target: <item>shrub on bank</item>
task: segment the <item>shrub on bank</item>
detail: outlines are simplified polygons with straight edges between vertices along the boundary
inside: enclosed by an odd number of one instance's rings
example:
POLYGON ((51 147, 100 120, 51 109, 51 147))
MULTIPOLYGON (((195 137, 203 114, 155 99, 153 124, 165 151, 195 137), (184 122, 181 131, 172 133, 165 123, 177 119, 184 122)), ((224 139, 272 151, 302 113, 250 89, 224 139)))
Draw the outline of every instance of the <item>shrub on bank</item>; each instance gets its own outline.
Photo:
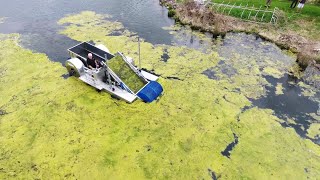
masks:
POLYGON ((170 8, 168 12, 168 17, 174 17, 176 14, 175 10, 171 8, 170 8))
POLYGON ((320 54, 315 53, 311 50, 313 49, 306 49, 305 51, 299 52, 297 56, 297 60, 299 64, 302 68, 306 68, 310 63, 314 61, 318 64, 320 64, 320 54))

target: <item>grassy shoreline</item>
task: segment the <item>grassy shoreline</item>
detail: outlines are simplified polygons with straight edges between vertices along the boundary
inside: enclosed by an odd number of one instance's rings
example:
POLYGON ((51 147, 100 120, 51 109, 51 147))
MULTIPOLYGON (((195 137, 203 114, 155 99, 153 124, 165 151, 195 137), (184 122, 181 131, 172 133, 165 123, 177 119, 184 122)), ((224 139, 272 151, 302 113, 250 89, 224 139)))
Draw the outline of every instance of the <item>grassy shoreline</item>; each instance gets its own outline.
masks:
MULTIPOLYGON (((243 32, 257 35, 266 40, 274 43, 281 48, 291 51, 298 54, 297 61, 302 68, 304 69, 315 61, 320 64, 320 39, 318 30, 320 26, 320 15, 318 18, 317 14, 319 14, 317 10, 320 12, 320 7, 307 4, 305 8, 300 14, 296 14, 289 8, 290 4, 287 2, 274 1, 272 5, 275 6, 280 6, 281 10, 288 6, 289 10, 281 11, 283 16, 277 24, 261 24, 244 21, 238 18, 216 13, 215 11, 209 8, 198 5, 192 1, 183 2, 172 0, 160 0, 160 3, 168 7, 169 11, 168 15, 174 18, 177 22, 185 25, 189 25, 194 29, 211 32, 216 36, 220 35, 224 36, 228 32, 243 32)), ((257 2, 248 0, 249 3, 262 4, 265 2, 257 2)), ((234 0, 233 2, 239 2, 238 0, 234 0)))

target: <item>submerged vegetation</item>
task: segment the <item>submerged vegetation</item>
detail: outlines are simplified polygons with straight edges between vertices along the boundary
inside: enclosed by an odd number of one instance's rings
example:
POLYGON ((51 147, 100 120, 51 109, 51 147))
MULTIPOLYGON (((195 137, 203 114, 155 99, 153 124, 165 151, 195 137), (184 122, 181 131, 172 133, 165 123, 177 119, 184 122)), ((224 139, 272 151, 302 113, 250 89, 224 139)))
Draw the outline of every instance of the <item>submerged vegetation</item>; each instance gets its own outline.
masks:
MULTIPOLYGON (((265 62, 252 58, 247 66, 238 62, 236 56, 233 61, 226 61, 226 67, 232 64, 239 75, 228 76, 223 72, 217 72, 218 79, 210 79, 202 73, 211 67, 222 66, 220 62, 220 53, 212 50, 207 52, 182 46, 153 45, 147 42, 141 42, 143 64, 142 67, 161 75, 160 82, 164 86, 165 95, 155 102, 147 104, 140 101, 130 104, 112 98, 105 92, 97 93, 93 88, 82 83, 74 77, 64 80, 61 76, 67 71, 58 63, 50 62, 46 56, 24 49, 18 45, 18 35, 1 35, 0 42, 0 110, 7 113, 0 116, 0 179, 25 179, 99 179, 107 177, 111 179, 149 179, 153 178, 166 179, 207 179, 214 177, 225 179, 257 179, 262 177, 278 179, 315 179, 320 176, 320 147, 310 140, 301 138, 293 128, 283 128, 279 122, 287 121, 276 117, 271 109, 261 109, 253 106, 248 97, 263 96, 261 89, 256 87, 268 84, 261 74, 273 74, 277 66, 267 69, 260 69, 265 62), (237 134, 237 143, 230 152, 229 158, 221 154, 231 142, 235 141, 233 134, 237 134), (165 49, 169 57, 166 62, 160 61, 165 49), (248 79, 252 79, 253 87, 246 86, 248 79), (253 73, 245 73, 246 68, 253 73), (244 89, 237 91, 239 86, 244 89), (178 79, 168 79, 174 76, 178 79)), ((61 33, 75 40, 82 41, 92 41, 106 45, 112 52, 121 51, 137 60, 137 54, 133 51, 137 45, 136 38, 126 31, 120 23, 106 20, 106 16, 87 11, 76 15, 71 15, 58 21, 64 28, 61 33), (107 36, 114 31, 123 31, 123 36, 107 36)), ((314 136, 318 136, 317 126, 312 126, 309 131, 314 136)), ((277 69, 283 75, 285 71, 277 69)), ((314 113, 315 119, 320 117, 314 113)))

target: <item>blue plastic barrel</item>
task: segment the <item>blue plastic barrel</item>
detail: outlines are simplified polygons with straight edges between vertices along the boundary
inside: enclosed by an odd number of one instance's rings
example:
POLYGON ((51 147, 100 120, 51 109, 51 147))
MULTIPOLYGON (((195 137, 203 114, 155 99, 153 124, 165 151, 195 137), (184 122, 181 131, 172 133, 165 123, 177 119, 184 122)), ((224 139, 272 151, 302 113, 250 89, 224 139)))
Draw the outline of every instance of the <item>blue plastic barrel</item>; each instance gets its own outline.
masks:
POLYGON ((150 81, 143 89, 138 92, 137 96, 143 100, 143 101, 147 102, 151 102, 158 98, 159 97, 163 91, 163 89, 161 85, 158 82, 154 81, 150 81))

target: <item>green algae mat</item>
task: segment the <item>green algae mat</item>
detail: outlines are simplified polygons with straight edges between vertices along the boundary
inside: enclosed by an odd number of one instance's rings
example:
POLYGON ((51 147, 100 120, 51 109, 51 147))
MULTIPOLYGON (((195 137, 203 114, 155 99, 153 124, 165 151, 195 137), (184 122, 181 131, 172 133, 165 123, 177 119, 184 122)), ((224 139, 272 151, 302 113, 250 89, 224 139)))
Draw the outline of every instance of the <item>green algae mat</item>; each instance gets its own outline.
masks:
POLYGON ((108 61, 108 65, 112 70, 115 74, 117 74, 120 79, 134 92, 137 93, 146 83, 136 74, 122 58, 120 55, 116 55, 116 56, 108 61))
MULTIPOLYGON (((67 72, 61 64, 52 62, 43 54, 35 53, 19 46, 19 34, 0 34, 0 42, 0 179, 211 179, 215 177, 222 179, 316 179, 320 176, 320 147, 308 139, 301 138, 293 128, 283 128, 280 123, 284 121, 273 114, 272 110, 252 107, 248 97, 264 96, 264 90, 256 88, 264 84, 269 85, 260 75, 274 71, 270 69, 259 71, 258 62, 253 62, 246 67, 241 64, 234 66, 241 74, 231 77, 224 74, 217 74, 218 79, 210 79, 202 73, 210 67, 217 67, 220 58, 217 51, 206 52, 181 46, 152 45, 146 42, 141 42, 143 67, 161 75, 160 81, 166 93, 158 101, 148 104, 137 100, 133 105, 113 99, 108 93, 98 93, 91 87, 85 85, 75 77, 64 79, 60 76, 67 72), (234 133, 238 138, 238 143, 230 152, 229 158, 221 154, 231 142, 235 142, 234 133), (165 48, 170 57, 166 63, 160 60, 165 48), (242 68, 251 68, 252 73, 241 72, 242 68), (248 86, 242 76, 253 80, 248 86), (167 78, 176 76, 178 79, 167 78)), ((107 20, 106 16, 87 11, 61 19, 59 23, 64 27, 61 33, 77 41, 93 41, 104 44, 113 52, 121 51, 137 60, 137 54, 131 50, 137 45, 128 31, 121 36, 105 36, 115 30, 121 30, 123 25, 107 20)), ((315 125, 308 136, 317 136, 320 130, 315 125)))

